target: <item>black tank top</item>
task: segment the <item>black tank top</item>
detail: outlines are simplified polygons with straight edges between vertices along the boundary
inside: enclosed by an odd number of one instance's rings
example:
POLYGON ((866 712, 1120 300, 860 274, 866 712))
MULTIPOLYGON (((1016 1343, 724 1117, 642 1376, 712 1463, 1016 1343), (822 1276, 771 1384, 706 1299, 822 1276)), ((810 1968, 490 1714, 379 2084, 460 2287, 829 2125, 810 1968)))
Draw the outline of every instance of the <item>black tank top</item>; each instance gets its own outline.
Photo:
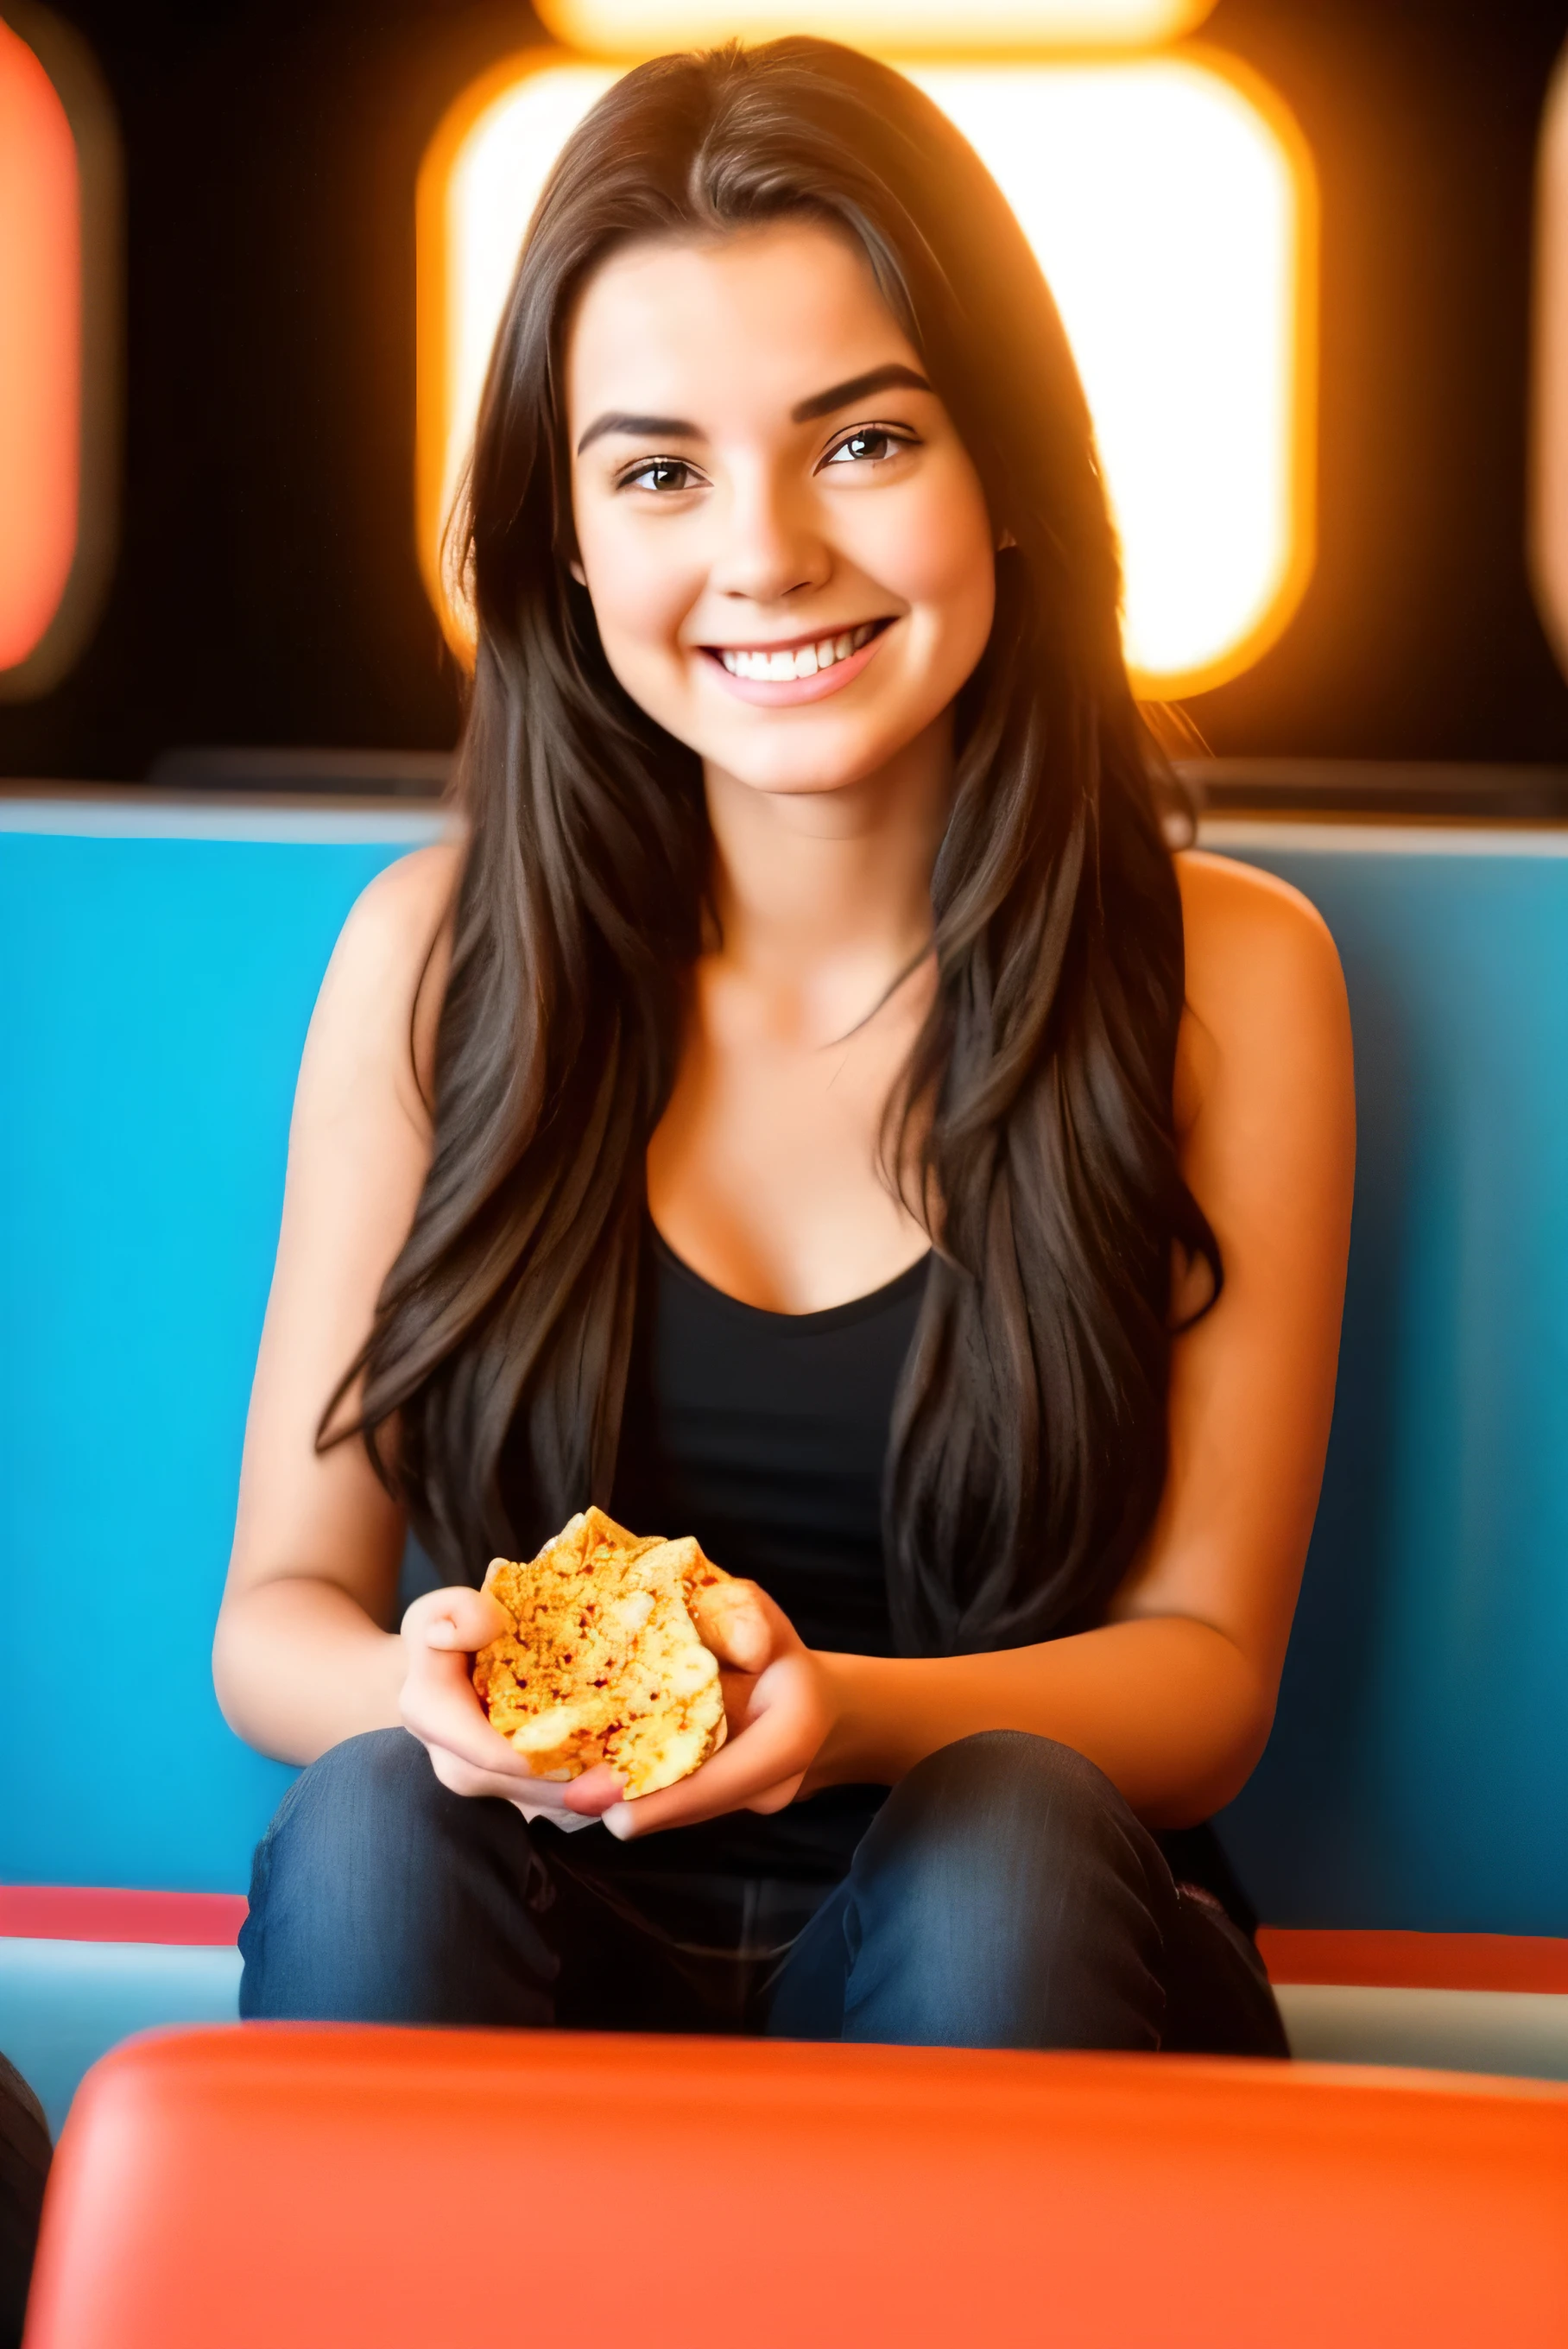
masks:
MULTIPOLYGON (((768 1588, 810 1647, 890 1655, 892 1646, 881 1530, 882 1485, 894 1395, 927 1282, 928 1258, 872 1294, 821 1312, 791 1317, 749 1307, 717 1290, 680 1260, 645 1223, 633 1349, 612 1515, 635 1531, 696 1535, 716 1563, 768 1588)), ((831 1882, 842 1875, 887 1790, 880 1786, 834 1786, 766 1818, 747 1812, 612 1847, 595 1833, 573 1843, 572 1855, 623 1876, 704 1878, 717 1875, 831 1882)), ((1179 1881, 1211 1892, 1247 1933, 1257 1920, 1208 1825, 1157 1837, 1179 1881)))
MULTIPOLYGON (((871 1294, 823 1311, 790 1316, 748 1306, 715 1288, 677 1257, 647 1223, 612 1515, 636 1531, 696 1536, 715 1563, 765 1588, 810 1647, 884 1656, 893 1652, 881 1526, 882 1480, 894 1395, 927 1281, 927 1258, 871 1294)), ((653 1868, 784 1875, 841 1873, 883 1790, 843 1787, 828 1790, 768 1819, 748 1813, 623 1847, 653 1868)))

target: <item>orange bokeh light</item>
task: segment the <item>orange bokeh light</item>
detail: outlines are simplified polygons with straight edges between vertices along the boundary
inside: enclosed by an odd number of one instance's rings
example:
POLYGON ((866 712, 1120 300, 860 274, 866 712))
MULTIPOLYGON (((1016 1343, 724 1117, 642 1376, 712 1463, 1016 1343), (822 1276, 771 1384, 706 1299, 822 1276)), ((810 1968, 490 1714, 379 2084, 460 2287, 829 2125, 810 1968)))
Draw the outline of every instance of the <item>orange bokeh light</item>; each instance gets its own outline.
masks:
POLYGON ((80 186, 76 145, 64 105, 33 50, 0 22, 0 674, 21 664, 40 644, 64 598, 77 549, 79 517, 82 373, 80 186))

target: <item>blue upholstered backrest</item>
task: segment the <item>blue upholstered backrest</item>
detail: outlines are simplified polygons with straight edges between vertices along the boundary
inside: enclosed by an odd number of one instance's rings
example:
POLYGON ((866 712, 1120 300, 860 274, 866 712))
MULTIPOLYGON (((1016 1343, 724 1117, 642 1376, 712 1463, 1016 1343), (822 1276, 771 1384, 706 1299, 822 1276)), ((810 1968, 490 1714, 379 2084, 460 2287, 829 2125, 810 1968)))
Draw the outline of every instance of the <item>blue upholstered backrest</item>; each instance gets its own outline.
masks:
MULTIPOLYGON (((253 1844, 293 1774, 247 1750, 225 1727, 211 1691, 208 1652, 228 1554, 247 1396, 275 1244, 293 1085, 313 1001, 337 930, 359 890, 408 844, 409 819, 294 822, 172 813, 172 829, 211 837, 99 836, 0 830, 0 1880, 242 1890, 253 1844)), ((91 823, 95 811, 66 803, 32 820, 91 823)), ((0 801, 0 824, 27 820, 0 801)))
POLYGON ((1273 1921, 1568 1935, 1568 837, 1429 832, 1330 833, 1321 846, 1304 827, 1229 831, 1245 854, 1298 885, 1328 918, 1346 969, 1357 1048, 1359 1158, 1346 1319, 1328 1469, 1273 1743, 1224 1826, 1263 1912, 1273 1921))
MULTIPOLYGON (((241 1747, 217 1714, 206 1662, 229 1537, 245 1402, 275 1235, 291 1087, 311 1003, 336 928, 364 883, 430 825, 418 815, 262 817, 0 805, 0 949, 5 1011, 0 1126, 0 1880, 242 1889, 251 1848, 289 1775, 241 1747)), ((1568 1933, 1568 863, 1555 842, 1276 827, 1216 836, 1305 888, 1327 916, 1346 962, 1357 1040, 1362 1146, 1346 1350, 1327 1484, 1274 1744, 1223 1831, 1271 1921, 1568 1933)))

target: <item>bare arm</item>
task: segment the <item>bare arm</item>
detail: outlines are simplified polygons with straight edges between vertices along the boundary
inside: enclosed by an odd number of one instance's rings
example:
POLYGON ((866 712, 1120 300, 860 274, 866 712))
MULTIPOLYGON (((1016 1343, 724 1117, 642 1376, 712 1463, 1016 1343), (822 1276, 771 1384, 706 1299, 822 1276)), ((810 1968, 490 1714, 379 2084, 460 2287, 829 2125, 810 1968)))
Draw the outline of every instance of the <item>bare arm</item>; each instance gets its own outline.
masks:
POLYGON ((1179 1047, 1176 1110, 1184 1173, 1217 1234, 1226 1277, 1218 1306, 1174 1344, 1170 1406, 1171 1463, 1159 1517, 1103 1628, 1030 1649, 934 1661, 808 1655, 782 1627, 780 1656, 753 1688, 746 1729, 687 1784, 611 1815, 616 1832, 642 1832, 742 1803, 770 1809, 801 1788, 861 1779, 890 1784, 938 1746, 976 1731, 1011 1726, 1055 1738, 1095 1759, 1150 1824, 1176 1826, 1203 1817, 1239 1791, 1263 1751, 1272 1719, 1321 1477, 1335 1384, 1354 1166, 1354 1104, 1348 1016, 1336 954, 1318 916, 1285 886, 1219 859, 1191 854, 1180 862, 1187 936, 1188 1009, 1179 1047))
POLYGON ((402 860, 371 885, 346 924, 315 1007, 296 1092, 280 1243, 248 1417, 235 1541, 214 1647, 214 1682, 226 1719, 246 1741, 286 1761, 307 1762, 346 1735, 397 1723, 405 1658, 393 1619, 405 1529, 402 1514, 377 1480, 357 1439, 318 1454, 315 1441, 322 1412, 369 1330, 377 1292, 407 1236, 428 1161, 431 1136, 410 1047, 418 996, 420 1058, 428 1062, 444 960, 443 920, 456 871, 457 850, 443 844, 402 860))
MULTIPOLYGON (((394 1623, 405 1515, 378 1481, 356 1436, 319 1452, 315 1439, 324 1412, 369 1331, 378 1291, 408 1232, 429 1161, 432 1139, 428 1108, 434 1032, 449 955, 445 919, 457 874, 458 850, 443 846, 403 859, 367 889, 345 926, 315 1008, 296 1092, 279 1249, 248 1417, 234 1547, 212 1654, 215 1687, 230 1725, 261 1751, 303 1764, 353 1734, 402 1724, 423 1741, 440 1781, 458 1794, 511 1798, 531 1810, 600 1811, 619 1791, 610 1772, 589 1772, 567 1788, 532 1779, 528 1764, 489 1726, 469 1679, 469 1654, 507 1627, 496 1600, 465 1586, 428 1593, 394 1623)), ((334 1423, 353 1423, 358 1395, 351 1390, 334 1423)))

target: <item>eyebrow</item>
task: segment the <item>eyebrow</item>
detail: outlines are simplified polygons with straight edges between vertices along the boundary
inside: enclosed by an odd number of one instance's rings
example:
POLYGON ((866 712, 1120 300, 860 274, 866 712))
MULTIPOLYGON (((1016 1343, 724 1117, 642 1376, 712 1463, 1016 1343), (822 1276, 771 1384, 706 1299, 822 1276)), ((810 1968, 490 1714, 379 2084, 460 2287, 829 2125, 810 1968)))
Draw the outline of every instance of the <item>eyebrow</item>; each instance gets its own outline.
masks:
POLYGON ((607 411, 586 429, 576 446, 580 456, 595 440, 611 434, 655 439, 696 439, 702 437, 698 428, 689 421, 676 418, 607 411))
MULTIPOLYGON (((891 388, 907 388, 928 392, 933 388, 923 374, 901 363, 890 363, 822 391, 793 406, 789 419, 797 425, 819 419, 851 403, 891 388)), ((597 440, 614 434, 646 439, 702 439, 698 426, 680 418, 609 411, 597 418, 584 431, 576 446, 579 456, 597 440)))
POLYGON ((900 388, 929 392, 932 388, 926 378, 916 370, 900 363, 891 363, 839 384, 796 405, 790 411, 793 423, 804 423, 825 417, 841 408, 886 389, 900 388))

